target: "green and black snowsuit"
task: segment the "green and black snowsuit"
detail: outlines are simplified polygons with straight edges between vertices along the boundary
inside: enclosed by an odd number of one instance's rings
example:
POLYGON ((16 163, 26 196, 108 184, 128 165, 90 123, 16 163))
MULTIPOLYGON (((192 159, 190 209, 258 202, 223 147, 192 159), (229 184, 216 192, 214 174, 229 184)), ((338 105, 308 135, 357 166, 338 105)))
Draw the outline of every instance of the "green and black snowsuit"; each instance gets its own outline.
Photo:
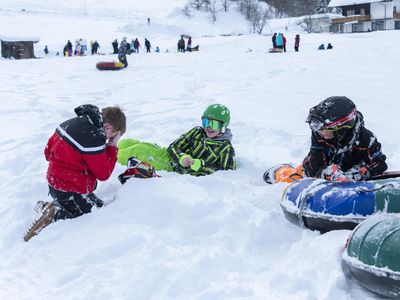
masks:
POLYGON ((211 139, 207 137, 203 127, 195 127, 176 140, 167 148, 161 147, 155 144, 143 142, 132 139, 123 139, 118 145, 119 150, 118 157, 118 161, 125 166, 129 157, 133 156, 142 161, 146 161, 154 166, 156 170, 161 170, 174 171, 183 174, 190 174, 196 176, 208 175, 218 170, 224 170, 235 169, 235 152, 231 143, 232 135, 230 130, 226 129, 225 133, 211 139), (197 171, 189 167, 185 168, 180 165, 179 161, 183 155, 189 155, 194 159, 201 159, 201 166, 197 171))

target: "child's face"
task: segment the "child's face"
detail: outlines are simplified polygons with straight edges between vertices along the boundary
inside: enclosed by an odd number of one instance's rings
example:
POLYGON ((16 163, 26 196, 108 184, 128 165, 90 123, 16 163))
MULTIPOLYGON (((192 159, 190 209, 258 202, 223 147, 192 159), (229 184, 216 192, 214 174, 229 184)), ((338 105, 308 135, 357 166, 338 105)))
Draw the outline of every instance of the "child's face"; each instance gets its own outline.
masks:
POLYGON ((116 136, 118 132, 114 132, 114 130, 113 126, 107 123, 105 123, 103 127, 106 137, 107 140, 111 138, 114 138, 116 136))
POLYGON ((326 140, 329 140, 334 138, 335 136, 334 131, 326 130, 322 130, 317 132, 326 140))
POLYGON ((220 129, 214 130, 213 131, 210 127, 206 127, 208 128, 204 129, 208 138, 213 138, 218 136, 221 132, 221 130, 220 129))

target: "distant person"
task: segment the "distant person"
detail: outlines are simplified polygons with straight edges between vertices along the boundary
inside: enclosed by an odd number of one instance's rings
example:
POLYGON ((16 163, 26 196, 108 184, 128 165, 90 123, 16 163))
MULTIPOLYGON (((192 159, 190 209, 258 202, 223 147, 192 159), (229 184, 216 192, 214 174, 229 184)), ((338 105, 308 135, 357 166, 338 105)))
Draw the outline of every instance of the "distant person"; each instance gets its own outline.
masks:
POLYGON ((191 52, 192 50, 192 37, 189 37, 187 44, 187 46, 186 51, 187 51, 191 52))
POLYGON ((82 46, 78 43, 80 42, 78 42, 75 47, 75 50, 74 55, 79 56, 83 55, 82 54, 82 46))
POLYGON ((160 52, 160 48, 157 46, 155 50, 156 53, 159 53, 160 52))
POLYGON ((300 41, 300 37, 298 33, 295 38, 295 41, 294 48, 297 53, 299 50, 300 41))
POLYGON ((50 202, 39 201, 36 206, 43 214, 37 219, 33 223, 24 237, 25 242, 37 234, 44 228, 52 223, 60 220, 76 218, 92 211, 93 207, 102 207, 105 203, 94 194, 98 180, 105 181, 110 177, 116 164, 118 151, 117 144, 120 138, 126 132, 126 117, 119 107, 106 107, 101 110, 92 104, 78 106, 75 110, 76 116, 60 124, 48 141, 44 151, 45 158, 49 163, 47 171, 47 181, 50 195, 54 200, 50 202))
POLYGON ((65 45, 63 49, 63 55, 66 57, 73 55, 72 54, 71 50, 69 49, 68 45, 65 45))
POLYGON ((97 39, 92 45, 91 49, 91 53, 92 55, 97 54, 98 54, 98 50, 100 47, 100 46, 97 41, 97 39))
POLYGON ((287 42, 286 38, 282 33, 283 45, 283 49, 285 53, 286 51, 286 42, 287 42))
POLYGON ((318 48, 318 50, 325 50, 325 48, 324 44, 321 44, 318 48))
POLYGON ((284 43, 283 39, 283 35, 280 33, 279 32, 276 38, 276 47, 274 48, 283 49, 284 43))
POLYGON ((120 62, 124 65, 124 68, 127 68, 128 64, 127 57, 127 50, 124 44, 121 43, 121 45, 118 51, 118 58, 120 62))
POLYGON ((131 43, 130 42, 126 42, 126 46, 127 54, 130 54, 134 51, 133 48, 131 50, 131 43))
POLYGON ((112 43, 113 50, 113 54, 118 54, 118 46, 119 44, 117 39, 115 39, 112 43))
POLYGON ((148 53, 152 52, 149 50, 151 49, 151 45, 149 41, 149 39, 148 41, 146 37, 145 39, 145 44, 147 54, 148 53))
POLYGON ((277 47, 276 44, 277 33, 274 33, 272 37, 272 40, 273 48, 276 48, 277 47))
POLYGON ((178 52, 185 52, 185 41, 183 37, 183 34, 178 42, 177 46, 178 48, 178 52))
POLYGON ((126 53, 128 50, 128 46, 127 39, 128 38, 124 37, 121 42, 118 50, 118 54, 120 51, 121 47, 123 47, 126 53))
POLYGON ((44 49, 44 52, 46 56, 47 56, 49 52, 47 44, 44 49))
POLYGON ((147 18, 148 25, 150 25, 150 18, 147 18))
POLYGON ((67 47, 70 51, 72 54, 72 44, 70 40, 68 40, 66 46, 67 44, 67 47))
POLYGON ((137 37, 134 42, 134 49, 136 53, 139 53, 139 49, 141 46, 139 41, 137 37))
POLYGON ((132 39, 130 44, 130 48, 132 52, 135 52, 134 42, 135 42, 133 38, 132 39))
POLYGON ((327 48, 327 50, 333 49, 333 47, 331 43, 328 43, 327 48))

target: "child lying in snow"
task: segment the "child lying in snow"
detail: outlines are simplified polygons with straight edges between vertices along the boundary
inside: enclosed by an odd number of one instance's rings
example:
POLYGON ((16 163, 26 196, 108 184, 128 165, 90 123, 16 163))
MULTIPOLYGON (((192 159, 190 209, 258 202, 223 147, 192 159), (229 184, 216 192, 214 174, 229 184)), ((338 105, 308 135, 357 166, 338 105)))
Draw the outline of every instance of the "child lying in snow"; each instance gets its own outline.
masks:
POLYGON ((232 136, 231 131, 227 127, 230 121, 230 112, 228 108, 220 104, 211 104, 204 112, 202 116, 202 127, 198 126, 185 133, 171 144, 168 148, 163 147, 150 143, 143 142, 133 139, 127 139, 121 140, 118 144, 118 160, 121 164, 126 165, 130 157, 134 157, 141 161, 151 164, 157 170, 175 171, 181 174, 188 174, 196 176, 208 175, 218 170, 222 170, 235 169, 235 152, 231 142, 232 136))

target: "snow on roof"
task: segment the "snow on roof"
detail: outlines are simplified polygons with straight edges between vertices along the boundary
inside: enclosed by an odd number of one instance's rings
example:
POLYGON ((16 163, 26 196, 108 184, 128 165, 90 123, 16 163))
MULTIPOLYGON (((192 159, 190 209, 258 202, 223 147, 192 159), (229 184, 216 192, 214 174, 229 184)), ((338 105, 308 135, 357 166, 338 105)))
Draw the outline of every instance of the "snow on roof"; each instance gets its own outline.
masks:
POLYGON ((40 40, 40 38, 36 37, 18 37, 4 36, 0 36, 0 40, 3 41, 11 42, 22 41, 28 41, 39 42, 40 40))
POLYGON ((331 0, 328 6, 331 7, 345 6, 350 5, 363 4, 368 3, 381 2, 381 0, 331 0))

